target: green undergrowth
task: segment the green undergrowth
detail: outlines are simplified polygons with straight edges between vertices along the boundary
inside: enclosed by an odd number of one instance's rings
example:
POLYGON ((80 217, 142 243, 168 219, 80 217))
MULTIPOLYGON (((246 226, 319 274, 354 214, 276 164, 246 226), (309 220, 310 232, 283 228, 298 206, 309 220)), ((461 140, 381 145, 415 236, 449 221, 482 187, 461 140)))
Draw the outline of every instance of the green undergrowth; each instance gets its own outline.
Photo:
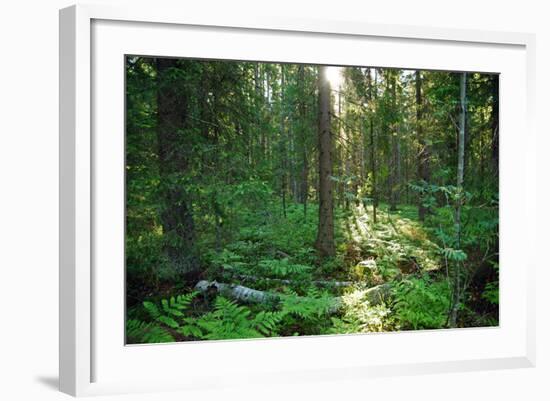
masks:
MULTIPOLYGON (((318 211, 315 205, 308 206, 307 212, 301 204, 287 204, 285 217, 279 203, 271 202, 260 213, 240 212, 239 228, 232 237, 226 237, 225 246, 216 248, 213 237, 201 243, 204 272, 203 279, 244 286, 273 294, 274 301, 259 303, 246 302, 218 294, 215 290, 199 293, 190 288, 172 288, 156 296, 152 296, 130 307, 127 314, 127 343, 149 343, 200 340, 215 340, 304 335, 364 333, 371 332, 442 328, 447 326, 447 313, 450 301, 450 288, 445 272, 445 252, 450 252, 438 239, 436 229, 427 229, 417 221, 417 208, 412 206, 403 206, 391 213, 384 204, 377 209, 377 223, 373 221, 373 207, 354 206, 349 211, 337 208, 335 238, 337 252, 335 257, 320 262, 313 246, 317 229, 318 211), (389 282, 392 296, 375 305, 369 303, 367 290, 389 282)), ((488 302, 498 300, 498 287, 489 285, 485 295, 488 302)))

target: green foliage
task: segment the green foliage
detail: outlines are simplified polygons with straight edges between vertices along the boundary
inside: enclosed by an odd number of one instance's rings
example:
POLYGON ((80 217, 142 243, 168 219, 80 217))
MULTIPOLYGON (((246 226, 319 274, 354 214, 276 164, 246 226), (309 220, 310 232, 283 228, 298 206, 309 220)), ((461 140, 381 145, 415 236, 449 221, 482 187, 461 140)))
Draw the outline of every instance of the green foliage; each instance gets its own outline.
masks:
POLYGON ((425 208, 429 211, 433 210, 437 205, 437 192, 439 191, 439 187, 435 185, 427 183, 427 182, 423 180, 418 183, 409 183, 409 188, 419 194, 422 204, 425 208))
POLYGON ((292 292, 282 297, 281 308, 284 315, 288 314, 306 320, 314 320, 320 318, 328 313, 332 309, 334 308, 334 299, 328 292, 321 292, 314 288, 310 288, 306 295, 307 296, 298 296, 298 294, 292 292))
POLYGON ((276 330, 277 324, 282 320, 283 314, 276 312, 262 311, 251 317, 251 310, 245 306, 241 306, 232 301, 218 295, 215 302, 213 311, 206 314, 192 322, 203 331, 199 338, 210 340, 253 338, 276 335, 276 330))
MULTIPOLYGON (((126 217, 125 244, 129 342, 152 342, 381 331, 444 327, 450 302, 446 273, 457 271, 463 284, 481 267, 498 264, 498 154, 494 153, 498 129, 498 80, 491 74, 469 73, 467 86, 469 139, 466 147, 464 184, 457 187, 459 74, 450 72, 357 67, 343 67, 341 87, 332 87, 331 105, 332 190, 336 255, 321 259, 315 245, 323 209, 319 210, 319 66, 210 60, 172 59, 163 70, 161 58, 128 56, 126 60, 126 217), (189 292, 199 278, 243 285, 277 294, 281 302, 243 305, 208 292, 200 295, 189 292), (394 286, 395 303, 373 306, 365 298, 366 287, 406 279, 394 286), (353 282, 352 290, 329 284, 336 281, 353 282), (422 222, 418 221, 419 204, 428 210, 422 222), (192 273, 181 267, 190 253, 192 273), (343 308, 336 308, 334 299, 342 299, 343 308), (159 101, 169 92, 170 102, 159 101)), ((476 293, 467 287, 462 295, 461 324, 474 326, 498 320, 499 274, 492 271, 476 287, 476 293)))
POLYGON ((267 182, 251 177, 248 181, 244 181, 233 186, 232 201, 236 203, 239 202, 255 205, 260 205, 264 204, 270 200, 273 193, 272 189, 267 182))
POLYGON ((188 294, 162 299, 157 303, 149 301, 143 302, 143 309, 151 321, 147 322, 131 319, 127 320, 127 337, 128 343, 151 343, 175 341, 173 336, 180 335, 188 339, 205 340, 216 340, 246 338, 253 338, 276 335, 278 325, 288 312, 262 310, 254 315, 250 308, 238 304, 221 296, 216 297, 213 304, 213 310, 198 316, 193 316, 188 309, 191 302, 197 295, 196 291, 188 294))
POLYGON ((450 301, 450 291, 448 283, 444 281, 433 282, 429 277, 425 276, 421 278, 414 278, 402 281, 396 284, 393 289, 394 295, 394 302, 392 306, 402 327, 408 329, 433 329, 442 328, 446 325, 450 301))
POLYGON ((133 319, 127 319, 126 324, 126 341, 128 344, 151 343, 157 343, 174 342, 175 340, 171 333, 159 325, 155 323, 146 322, 133 319))
POLYGON ((393 316, 390 308, 384 304, 375 305, 371 305, 365 295, 367 290, 361 289, 354 289, 354 290, 342 296, 342 305, 343 313, 342 317, 331 317, 333 327, 328 331, 335 334, 342 333, 356 333, 377 332, 397 330, 399 327, 393 316))
POLYGON ((486 284, 483 294, 482 292, 482 297, 492 304, 497 305, 499 304, 499 286, 497 282, 490 282, 486 284))
POLYGON ((446 248, 442 248, 442 253, 445 258, 450 261, 458 262, 462 262, 466 260, 467 256, 465 252, 459 249, 446 248))
POLYGON ((312 261, 311 256, 317 255, 312 250, 317 231, 317 216, 318 214, 317 205, 313 204, 309 206, 307 215, 304 219, 303 206, 298 204, 289 204, 287 208, 287 218, 274 218, 271 225, 266 230, 266 235, 265 240, 270 242, 274 249, 296 257, 296 262, 307 264, 312 261), (303 254, 303 259, 297 258, 303 254))
POLYGON ((159 305, 150 301, 143 301, 143 307, 148 313, 152 320, 173 329, 178 329, 180 325, 177 319, 184 316, 184 312, 189 306, 194 297, 197 295, 197 292, 191 292, 191 293, 174 297, 170 297, 169 299, 162 299, 159 305))
POLYGON ((239 268, 247 264, 243 262, 244 258, 241 254, 237 253, 226 248, 218 253, 214 252, 210 254, 209 260, 211 265, 222 268, 227 269, 239 268))
MULTIPOLYGON (((429 271, 438 270, 440 266, 440 251, 438 246, 429 235, 429 231, 412 219, 417 213, 416 208, 404 207, 393 218, 384 203, 379 210, 379 219, 383 219, 388 224, 371 225, 362 241, 361 246, 371 259, 375 260, 376 268, 375 274, 385 281, 393 279, 403 270, 407 274, 420 271, 429 271)), ((355 225, 360 224, 354 216, 351 223, 355 225)))
POLYGON ((491 281, 486 284, 484 290, 482 294, 482 298, 486 300, 490 303, 494 305, 499 305, 499 282, 498 278, 499 274, 499 263, 493 263, 492 266, 496 271, 496 276, 497 276, 495 281, 491 281))
POLYGON ((302 278, 311 272, 312 268, 313 267, 305 265, 297 264, 293 264, 289 263, 288 257, 280 260, 270 259, 261 260, 259 263, 259 266, 264 275, 273 277, 278 278, 286 278, 291 277, 298 278, 302 278))

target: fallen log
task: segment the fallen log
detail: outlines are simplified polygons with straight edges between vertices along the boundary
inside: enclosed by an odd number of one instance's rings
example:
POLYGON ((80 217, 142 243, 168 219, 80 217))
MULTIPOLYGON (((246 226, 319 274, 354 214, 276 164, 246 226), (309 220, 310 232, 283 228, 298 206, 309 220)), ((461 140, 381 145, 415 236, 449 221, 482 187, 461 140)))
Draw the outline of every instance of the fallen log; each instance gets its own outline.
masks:
POLYGON ((385 284, 378 285, 370 288, 365 292, 365 296, 371 305, 378 305, 391 298, 392 294, 391 293, 391 283, 383 283, 385 284))
MULTIPOLYGON (((300 283, 296 280, 294 280, 275 278, 269 278, 259 277, 251 275, 241 274, 232 274, 233 277, 243 280, 252 281, 263 281, 291 285, 300 283)), ((355 283, 351 281, 342 281, 320 280, 314 280, 308 282, 314 285, 330 287, 346 287, 350 286, 355 283)))
POLYGON ((278 256, 282 258, 286 258, 288 259, 290 258, 290 254, 289 256, 288 254, 284 252, 279 250, 275 250, 275 256, 278 256))
MULTIPOLYGON (((282 298, 280 294, 262 291, 235 284, 220 283, 215 281, 200 280, 196 285, 194 289, 200 292, 205 292, 210 289, 214 289, 222 295, 228 297, 245 302, 255 303, 276 302, 282 298)), ((388 282, 371 288, 365 291, 366 300, 372 305, 378 305, 391 297, 391 286, 388 282)), ((331 314, 337 312, 341 307, 343 303, 341 297, 334 297, 334 306, 330 310, 331 314)))
POLYGON ((222 283, 215 281, 200 280, 196 285, 194 289, 200 292, 205 292, 213 288, 222 295, 246 302, 257 303, 267 302, 273 300, 277 301, 280 297, 278 295, 267 292, 254 289, 239 285, 222 283))

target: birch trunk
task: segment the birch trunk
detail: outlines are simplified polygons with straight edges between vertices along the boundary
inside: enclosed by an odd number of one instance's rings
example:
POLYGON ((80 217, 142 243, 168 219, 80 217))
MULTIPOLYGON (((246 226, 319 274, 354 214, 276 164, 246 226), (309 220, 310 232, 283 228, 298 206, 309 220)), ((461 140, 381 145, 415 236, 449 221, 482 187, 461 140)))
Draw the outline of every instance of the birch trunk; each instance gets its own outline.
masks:
MULTIPOLYGON (((242 302, 252 303, 279 302, 283 296, 281 294, 258 290, 239 285, 222 283, 215 281, 200 280, 195 286, 195 290, 202 293, 213 289, 223 296, 235 299, 242 302)), ((369 302, 372 306, 378 305, 388 300, 391 296, 391 286, 388 282, 368 289, 365 293, 365 300, 369 302)), ((341 297, 333 297, 332 306, 329 311, 331 313, 337 313, 343 305, 341 297)))

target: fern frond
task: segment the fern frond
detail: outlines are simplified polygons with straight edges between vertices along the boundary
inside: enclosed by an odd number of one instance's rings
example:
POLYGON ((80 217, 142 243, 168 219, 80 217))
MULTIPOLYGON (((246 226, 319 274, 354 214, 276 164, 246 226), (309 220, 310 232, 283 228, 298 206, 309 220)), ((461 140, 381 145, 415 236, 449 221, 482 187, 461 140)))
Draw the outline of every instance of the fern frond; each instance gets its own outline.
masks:
POLYGON ((198 293, 196 292, 191 292, 191 293, 168 298, 170 299, 162 299, 160 302, 160 307, 153 302, 147 301, 143 301, 143 306, 153 321, 159 323, 172 329, 176 329, 180 327, 178 320, 180 320, 185 316, 183 312, 189 307, 193 299, 198 293))
POLYGON ((152 343, 162 343, 175 341, 172 335, 167 331, 155 323, 149 323, 133 319, 128 319, 126 323, 126 342, 129 344, 152 343))

